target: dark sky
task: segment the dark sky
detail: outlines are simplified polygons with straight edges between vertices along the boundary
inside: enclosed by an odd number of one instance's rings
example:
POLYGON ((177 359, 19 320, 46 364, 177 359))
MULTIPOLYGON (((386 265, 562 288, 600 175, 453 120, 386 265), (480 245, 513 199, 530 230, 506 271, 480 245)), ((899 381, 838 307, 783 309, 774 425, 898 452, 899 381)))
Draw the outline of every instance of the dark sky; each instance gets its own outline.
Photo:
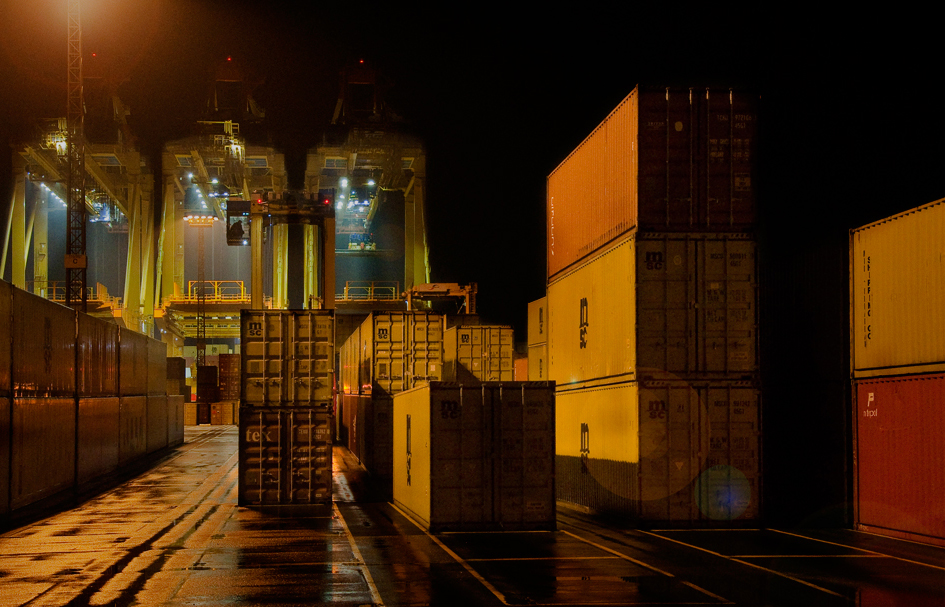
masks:
MULTIPOLYGON (((548 4, 526 10, 509 4, 311 3, 250 2, 215 0, 83 0, 83 45, 86 56, 95 51, 119 81, 143 152, 159 150, 163 142, 185 136, 204 105, 208 73, 229 54, 262 83, 255 96, 266 110, 275 146, 286 151, 291 168, 319 138, 337 99, 338 71, 348 61, 365 57, 393 82, 389 102, 426 141, 428 154, 428 207, 433 280, 480 283, 480 310, 487 319, 524 328, 526 303, 544 294, 544 178, 638 83, 748 85, 761 94, 762 154, 759 169, 759 202, 771 242, 801 245, 813 236, 844 239, 845 229, 945 196, 944 108, 945 72, 932 30, 937 15, 824 11, 814 6, 756 4, 746 7, 704 2, 702 6, 574 3, 555 10, 548 4)), ((1 139, 23 138, 34 119, 65 114, 66 48, 66 0, 0 1, 1 139)), ((0 152, 0 194, 9 201, 9 149, 0 152)))

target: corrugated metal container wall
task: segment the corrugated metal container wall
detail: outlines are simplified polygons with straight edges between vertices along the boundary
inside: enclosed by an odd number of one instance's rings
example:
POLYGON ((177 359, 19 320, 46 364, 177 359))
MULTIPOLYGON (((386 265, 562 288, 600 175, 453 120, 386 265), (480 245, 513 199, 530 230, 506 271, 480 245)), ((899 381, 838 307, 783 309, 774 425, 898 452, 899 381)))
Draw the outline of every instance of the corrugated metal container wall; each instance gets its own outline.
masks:
POLYGON ((0 514, 4 514, 10 510, 10 475, 11 441, 11 399, 5 396, 0 398, 0 514))
POLYGON ((123 464, 133 460, 147 453, 147 396, 127 396, 120 398, 119 421, 119 460, 123 464))
POLYGON ((82 483, 118 469, 119 463, 119 419, 120 399, 116 396, 106 398, 80 398, 78 402, 78 425, 77 470, 78 482, 82 483))
POLYGON ((855 382, 856 444, 855 451, 856 507, 855 514, 858 527, 867 531, 945 546, 945 459, 945 374, 926 375, 859 380, 855 382))
POLYGON ((184 440, 184 435, 185 413, 184 415, 185 403, 183 395, 168 395, 168 445, 173 447, 182 444, 184 440))
POLYGON ((756 242, 746 234, 637 234, 636 260, 637 365, 639 377, 647 377, 647 368, 668 371, 688 377, 702 375, 722 378, 751 378, 759 369, 757 347, 757 305, 756 242))
POLYGON ((560 386, 597 380, 622 381, 670 372, 686 378, 751 379, 758 372, 757 333, 757 291, 755 242, 744 234, 646 234, 634 233, 593 259, 570 269, 548 286, 550 378, 560 386))
POLYGON ((528 347, 528 381, 546 381, 549 379, 548 375, 549 371, 548 364, 548 348, 547 344, 533 345, 528 347))
MULTIPOLYGON (((12 405, 12 421, 10 471, 11 511, 74 486, 75 473, 76 419, 76 404, 74 398, 45 397, 41 398, 14 398, 12 405)), ((44 315, 34 310, 41 324, 44 315)))
POLYGON ((332 463, 330 418, 327 408, 312 409, 303 407, 275 408, 243 407, 239 414, 240 437, 239 442, 239 506, 303 506, 331 504, 332 463))
POLYGON ((241 402, 243 406, 327 406, 332 401, 334 382, 334 312, 329 310, 307 310, 303 311, 275 310, 269 311, 243 310, 241 314, 241 343, 242 387, 241 402))
POLYGON ((555 381, 559 387, 596 378, 607 378, 610 383, 634 379, 636 370, 635 291, 635 241, 631 238, 627 238, 592 261, 573 269, 548 286, 548 343, 549 365, 548 378, 555 381))
POLYGON ((555 529, 554 463, 554 385, 548 382, 487 382, 472 388, 449 382, 433 382, 425 386, 394 396, 394 501, 433 531, 450 530, 501 529, 555 529))
POLYGON ((751 229, 755 222, 752 176, 757 123, 757 96, 732 89, 681 88, 659 89, 636 89, 552 172, 547 181, 548 275, 549 279, 634 228, 658 231, 743 231, 751 229))
POLYGON ((115 324, 83 314, 78 314, 78 362, 77 389, 80 397, 97 397, 118 396, 119 335, 119 327, 115 324))
POLYGON ((427 381, 438 380, 442 377, 443 345, 445 318, 442 314, 416 311, 412 312, 375 312, 365 320, 360 329, 361 350, 359 375, 363 394, 368 385, 374 393, 390 395, 415 387, 427 381))
MULTIPOLYGON (((119 333, 119 388, 121 396, 146 396, 149 388, 148 365, 149 338, 142 334, 120 326, 119 333)), ((166 369, 162 376, 166 378, 166 369)))
POLYGON ((471 327, 455 327, 447 330, 444 335, 443 380, 463 383, 489 381, 514 381, 514 352, 514 330, 506 326, 481 325, 471 327))
POLYGON ((755 209, 752 173, 757 125, 757 96, 739 90, 695 88, 643 91, 639 98, 639 214, 637 225, 641 230, 668 231, 709 231, 750 229, 755 223, 755 209))
POLYGON ((167 446, 168 442, 168 426, 167 395, 150 395, 147 397, 146 442, 146 448, 148 453, 153 453, 167 446))
POLYGON ((759 391, 748 382, 694 382, 668 381, 631 382, 605 387, 557 392, 556 433, 558 437, 556 475, 558 498, 605 514, 687 525, 736 520, 757 520, 760 516, 759 391))
POLYGON ((852 231, 850 239, 851 287, 851 332, 853 373, 856 378, 912 373, 945 371, 945 264, 941 255, 945 248, 945 198, 852 231))
POLYGON ((15 396, 72 396, 75 392, 75 354, 77 325, 76 314, 74 310, 15 288, 13 296, 13 319, 12 332, 15 351, 12 362, 12 379, 15 396))
POLYGON ((167 344, 159 340, 148 338, 147 346, 148 350, 148 394, 153 396, 162 395, 166 395, 167 357, 167 344))
POLYGON ((547 254, 548 276, 552 277, 569 266, 635 227, 637 211, 637 156, 634 148, 638 131, 638 92, 635 88, 618 106, 547 178, 547 254))
POLYGON ((362 346, 361 339, 360 326, 353 329, 339 349, 340 379, 340 391, 344 394, 361 394, 361 381, 360 377, 361 365, 360 359, 362 346))
POLYGON ((547 343, 547 296, 528 304, 527 346, 529 346, 547 343))
MULTIPOLYGON (((13 387, 11 373, 12 367, 12 323, 13 287, 7 282, 0 280, 0 396, 11 396, 13 387)), ((0 502, 0 512, 4 503, 0 502)))

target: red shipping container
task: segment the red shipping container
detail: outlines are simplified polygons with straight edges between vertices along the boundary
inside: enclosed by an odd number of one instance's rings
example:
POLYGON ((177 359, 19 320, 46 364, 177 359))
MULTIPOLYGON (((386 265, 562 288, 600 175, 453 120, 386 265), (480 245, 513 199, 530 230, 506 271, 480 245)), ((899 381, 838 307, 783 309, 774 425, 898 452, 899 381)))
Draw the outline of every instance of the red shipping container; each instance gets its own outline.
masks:
POLYGON ((859 529, 945 546, 945 374, 863 379, 855 383, 856 413, 856 521, 859 529))

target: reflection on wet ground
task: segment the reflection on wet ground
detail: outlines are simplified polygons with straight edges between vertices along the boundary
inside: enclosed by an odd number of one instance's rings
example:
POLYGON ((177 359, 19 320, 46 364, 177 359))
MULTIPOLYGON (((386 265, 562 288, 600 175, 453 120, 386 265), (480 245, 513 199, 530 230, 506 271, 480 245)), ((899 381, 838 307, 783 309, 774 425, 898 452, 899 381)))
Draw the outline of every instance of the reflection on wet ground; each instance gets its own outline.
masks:
POLYGON ((513 605, 832 605, 938 607, 945 604, 945 553, 943 549, 842 530, 795 532, 772 530, 732 530, 724 531, 615 529, 569 509, 559 509, 557 532, 427 533, 390 503, 373 497, 361 467, 346 450, 335 448, 334 505, 307 517, 282 517, 237 506, 237 434, 234 426, 187 427, 186 443, 156 468, 76 508, 0 535, 0 605, 443 605, 454 606, 513 605))

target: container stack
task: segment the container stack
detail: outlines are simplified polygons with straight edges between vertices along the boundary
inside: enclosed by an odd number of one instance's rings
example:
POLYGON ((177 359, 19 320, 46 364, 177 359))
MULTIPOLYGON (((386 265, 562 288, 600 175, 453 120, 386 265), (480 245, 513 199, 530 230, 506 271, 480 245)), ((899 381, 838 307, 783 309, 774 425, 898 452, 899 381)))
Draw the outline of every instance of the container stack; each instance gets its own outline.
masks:
POLYGON ((326 310, 244 310, 241 314, 241 386, 239 418, 239 505, 284 508, 306 508, 331 504, 331 411, 334 365, 334 312, 326 310))
POLYGON ((699 526, 738 520, 754 520, 760 517, 760 402, 757 339, 757 279, 753 171, 757 117, 755 96, 738 90, 709 88, 635 89, 547 179, 547 297, 531 305, 529 345, 540 349, 539 328, 546 323, 548 378, 557 384, 557 498, 590 510, 640 520, 699 526))
POLYGON ((854 452, 855 522, 861 530, 945 546, 945 396, 945 224, 945 198, 856 229, 850 235, 851 363, 854 411, 854 452))
POLYGON ((443 380, 467 384, 482 382, 515 381, 514 361, 515 357, 514 332, 511 327, 494 325, 474 325, 448 328, 444 335, 444 361, 443 380))
POLYGON ((528 352, 528 381, 546 381, 548 377, 547 310, 547 297, 528 303, 528 314, 527 342, 528 352))
POLYGON ((549 382, 486 382, 471 386, 455 383, 435 382, 395 395, 393 399, 394 469, 393 502, 432 531, 519 530, 554 530, 556 523, 554 477, 554 385, 549 382))
POLYGON ((340 439, 372 475, 382 496, 390 496, 392 477, 392 411, 394 395, 432 381, 441 380, 443 372, 445 315, 422 311, 387 311, 372 313, 354 330, 340 349, 341 371, 340 439))

